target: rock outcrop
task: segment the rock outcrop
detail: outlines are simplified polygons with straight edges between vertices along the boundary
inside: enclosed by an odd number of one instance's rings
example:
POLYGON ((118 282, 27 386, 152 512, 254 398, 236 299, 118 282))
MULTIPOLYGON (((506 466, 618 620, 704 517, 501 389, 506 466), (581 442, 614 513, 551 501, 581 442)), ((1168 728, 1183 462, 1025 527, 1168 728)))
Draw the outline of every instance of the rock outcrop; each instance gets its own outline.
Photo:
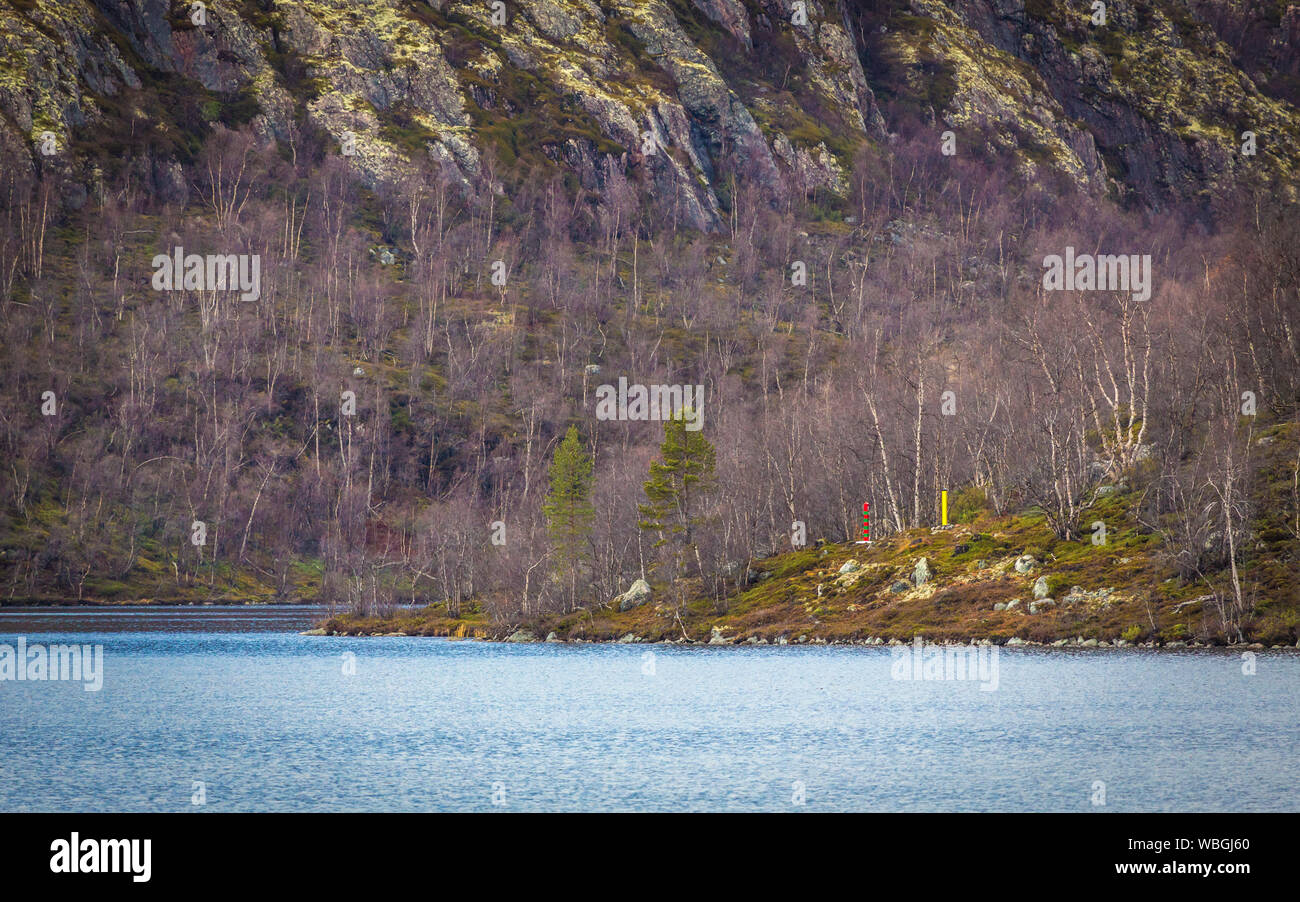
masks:
POLYGON ((192 150, 176 137, 222 124, 297 148, 309 132, 322 135, 373 186, 400 180, 412 170, 439 166, 466 191, 492 190, 502 171, 549 167, 572 172, 590 192, 617 192, 625 182, 693 228, 718 229, 731 198, 724 172, 738 172, 772 199, 800 192, 845 197, 854 155, 865 146, 888 153, 890 129, 875 97, 881 88, 933 126, 1007 157, 1031 179, 1051 173, 1093 193, 1115 188, 1153 206, 1225 190, 1244 175, 1294 180, 1300 149, 1293 86, 1300 21, 1292 12, 1240 14, 1216 0, 1199 0, 1181 14, 1150 0, 1114 0, 1102 27, 1066 0, 912 0, 887 9, 855 0, 808 0, 804 20, 789 0, 514 0, 503 23, 479 0, 310 0, 300 3, 208 3, 202 16, 162 0, 35 0, 0 9, 0 153, 11 172, 33 174, 53 169, 71 173, 71 200, 93 187, 96 165, 128 165, 165 200, 182 201, 188 188, 177 167, 192 150), (1242 131, 1256 134, 1257 154, 1242 153, 1242 131), (53 136, 56 153, 41 152, 44 137, 53 136))

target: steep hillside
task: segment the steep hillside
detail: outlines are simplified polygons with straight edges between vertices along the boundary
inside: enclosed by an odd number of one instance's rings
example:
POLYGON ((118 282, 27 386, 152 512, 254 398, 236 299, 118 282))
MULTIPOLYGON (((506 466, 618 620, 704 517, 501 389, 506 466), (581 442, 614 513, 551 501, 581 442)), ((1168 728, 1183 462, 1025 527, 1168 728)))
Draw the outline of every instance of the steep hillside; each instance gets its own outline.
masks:
POLYGON ((6 602, 331 601, 366 616, 430 602, 429 624, 474 613, 494 631, 525 622, 619 636, 736 630, 865 635, 947 626, 971 636, 1049 621, 988 618, 1025 588, 997 567, 1019 554, 1082 560, 1081 589, 1115 589, 1108 612, 1068 623, 1107 635, 1140 625, 1166 641, 1172 606, 1208 594, 1233 606, 1204 637, 1289 636, 1300 512, 1294 462, 1260 437, 1292 426, 1300 409, 1300 251, 1294 9, 1262 1, 1232 10, 1210 0, 1111 2, 1095 22, 1089 5, 1056 1, 528 0, 331 0, 186 3, 157 0, 0 1, 0 597, 6 602), (648 502, 672 445, 664 419, 602 410, 595 395, 621 385, 699 391, 701 489, 684 505, 648 502), (1078 252, 1146 266, 1146 283, 1059 289, 1043 280, 1045 262, 1078 252), (1140 545, 1115 575, 1078 540, 1118 494, 1116 533, 1140 545), (848 556, 861 503, 872 503, 881 541, 859 561, 869 578, 828 588, 848 556), (930 533, 941 491, 979 502, 967 533, 930 533), (959 602, 937 621, 928 595, 892 590, 926 556, 937 597, 959 602), (661 611, 609 611, 607 602, 644 576, 661 611), (195 278, 161 279, 180 253, 208 259, 195 278), (830 545, 784 557, 793 523, 830 545), (567 466, 572 517, 557 527, 555 480, 567 466), (218 269, 230 260, 259 274, 239 295, 218 269), (959 539, 987 553, 954 553, 959 539))
POLYGON ((0 148, 13 165, 34 171, 54 166, 73 174, 74 195, 104 171, 126 166, 164 197, 182 201, 192 189, 180 173, 213 123, 246 124, 293 150, 313 133, 336 147, 356 140, 351 162, 372 186, 435 160, 452 167, 464 184, 513 183, 532 167, 564 171, 575 187, 597 188, 615 171, 639 174, 644 190, 674 199, 676 213, 693 228, 719 229, 736 173, 772 191, 818 192, 832 208, 848 195, 848 174, 862 145, 888 143, 892 132, 914 120, 935 131, 955 130, 961 151, 1001 154, 1032 178, 1062 178, 1090 192, 1114 191, 1147 204, 1205 200, 1247 175, 1293 188, 1300 142, 1285 46, 1294 37, 1294 15, 1277 19, 1270 39, 1211 4, 1163 0, 1109 3, 1106 25, 1093 25, 1086 5, 1058 0, 833 2, 778 0, 521 0, 504 4, 504 23, 478 0, 311 0, 299 4, 256 0, 209 3, 199 25, 189 5, 161 0, 0 2, 0 148), (37 149, 46 131, 72 153, 43 158, 37 149), (1235 47, 1221 41, 1198 13, 1223 24, 1235 47), (1241 155, 1244 131, 1257 134, 1257 155, 1241 155), (1263 40, 1270 53, 1250 53, 1263 40))

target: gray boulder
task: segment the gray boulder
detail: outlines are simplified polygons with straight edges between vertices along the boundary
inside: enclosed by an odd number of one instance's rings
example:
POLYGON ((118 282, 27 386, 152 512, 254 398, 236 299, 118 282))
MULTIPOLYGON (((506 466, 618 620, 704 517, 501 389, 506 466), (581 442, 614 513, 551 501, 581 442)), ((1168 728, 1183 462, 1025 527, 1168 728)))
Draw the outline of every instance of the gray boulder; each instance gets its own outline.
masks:
POLYGON ((916 564, 913 576, 913 581, 916 586, 922 586, 931 579, 932 573, 929 567, 927 558, 921 557, 916 564))
POLYGON ((1014 568, 1017 573, 1028 573, 1037 566, 1037 562, 1033 556, 1028 554, 1024 554, 1015 559, 1014 568))
POLYGON ((860 569, 860 564, 855 560, 848 560, 838 570, 838 574, 846 574, 854 572, 860 569))
POLYGON ((646 581, 642 579, 636 579, 628 590, 617 598, 619 610, 626 611, 643 605, 650 601, 652 594, 652 590, 646 581))
POLYGON ((510 634, 506 639, 507 642, 534 642, 538 640, 535 634, 527 630, 518 630, 510 634))
POLYGON ((1033 585, 1033 598, 1038 599, 1047 597, 1049 592, 1048 582, 1045 576, 1039 576, 1033 585))

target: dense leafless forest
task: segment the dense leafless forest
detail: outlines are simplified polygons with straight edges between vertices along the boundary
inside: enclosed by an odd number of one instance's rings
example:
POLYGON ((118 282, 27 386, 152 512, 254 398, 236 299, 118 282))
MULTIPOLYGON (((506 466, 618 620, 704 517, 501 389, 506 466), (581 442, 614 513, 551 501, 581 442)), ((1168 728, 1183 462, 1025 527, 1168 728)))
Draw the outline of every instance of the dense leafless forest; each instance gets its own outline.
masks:
MULTIPOLYGON (((4 594, 8 597, 315 597, 373 610, 401 601, 480 601, 503 615, 603 603, 648 571, 662 551, 639 524, 648 468, 664 437, 663 423, 597 420, 592 395, 597 382, 704 385, 703 434, 716 450, 716 480, 690 511, 700 590, 720 597, 746 578, 747 562, 788 549, 794 520, 813 538, 853 539, 863 499, 872 499, 877 535, 935 522, 939 489, 952 490, 958 510, 1041 511, 1061 538, 1080 537, 1097 494, 1118 483, 1133 491, 1139 513, 1188 575, 1235 568, 1252 539, 1255 423, 1295 420, 1300 392, 1300 242, 1294 210, 1252 186, 1194 209, 1121 209, 1109 201, 1009 177, 995 159, 944 155, 934 134, 919 124, 856 159, 850 197, 832 218, 793 180, 767 192, 737 166, 723 234, 681 228, 674 193, 610 166, 600 192, 579 190, 554 173, 508 170, 486 158, 480 183, 464 182, 431 164, 373 190, 362 184, 329 144, 310 133, 288 148, 217 126, 185 171, 183 196, 163 198, 126 166, 88 185, 8 175, 0 202, 0 271, 4 300, 0 444, 3 461, 4 594), (592 459, 592 519, 576 582, 560 578, 542 510, 556 445, 572 424, 592 459), (1152 256, 1152 297, 1143 303, 1125 291, 1043 291, 1043 258, 1065 249, 1152 256), (261 255, 260 299, 217 290, 154 291, 152 260, 173 251, 261 255)), ((1299 460, 1275 479, 1285 528, 1300 537, 1299 460)))

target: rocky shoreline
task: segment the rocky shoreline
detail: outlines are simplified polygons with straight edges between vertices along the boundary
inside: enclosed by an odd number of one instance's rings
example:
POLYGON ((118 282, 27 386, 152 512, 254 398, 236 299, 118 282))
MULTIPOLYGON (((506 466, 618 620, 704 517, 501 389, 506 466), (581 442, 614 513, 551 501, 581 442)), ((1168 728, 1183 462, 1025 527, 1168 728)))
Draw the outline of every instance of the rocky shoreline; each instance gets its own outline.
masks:
POLYGON ((1127 508, 1111 497, 1116 505, 1107 542, 1059 540, 1035 514, 984 517, 975 523, 911 530, 866 545, 817 542, 808 547, 736 564, 726 597, 709 596, 700 583, 688 581, 679 592, 635 578, 624 592, 597 604, 500 620, 509 602, 467 602, 453 610, 439 604, 378 615, 339 613, 317 623, 313 635, 441 636, 511 642, 608 642, 613 644, 898 646, 920 637, 930 644, 1052 648, 1229 649, 1265 650, 1300 647, 1300 632, 1289 602, 1295 586, 1283 580, 1265 592, 1257 586, 1247 607, 1224 582, 1199 584, 1182 578, 1153 535, 1120 516, 1127 508))
MULTIPOLYGON (((913 643, 895 638, 869 637, 862 639, 826 639, 801 635, 794 640, 781 636, 772 641, 754 635, 745 639, 727 640, 716 632, 707 640, 676 639, 650 640, 630 634, 617 638, 561 638, 553 632, 541 639, 529 630, 518 630, 499 636, 452 636, 402 632, 344 632, 319 627, 299 633, 304 636, 367 638, 438 638, 506 643, 543 644, 631 644, 693 646, 736 646, 743 647, 804 645, 808 646, 907 647, 913 643)), ((1300 641, 1295 646, 1254 642, 1231 645, 1196 641, 1144 642, 1131 643, 1121 639, 1110 641, 1079 637, 1063 638, 1047 642, 1011 637, 1007 639, 971 639, 966 642, 926 642, 926 646, 953 647, 981 646, 1085 649, 1202 650, 1231 651, 1291 650, 1300 652, 1300 641)))

